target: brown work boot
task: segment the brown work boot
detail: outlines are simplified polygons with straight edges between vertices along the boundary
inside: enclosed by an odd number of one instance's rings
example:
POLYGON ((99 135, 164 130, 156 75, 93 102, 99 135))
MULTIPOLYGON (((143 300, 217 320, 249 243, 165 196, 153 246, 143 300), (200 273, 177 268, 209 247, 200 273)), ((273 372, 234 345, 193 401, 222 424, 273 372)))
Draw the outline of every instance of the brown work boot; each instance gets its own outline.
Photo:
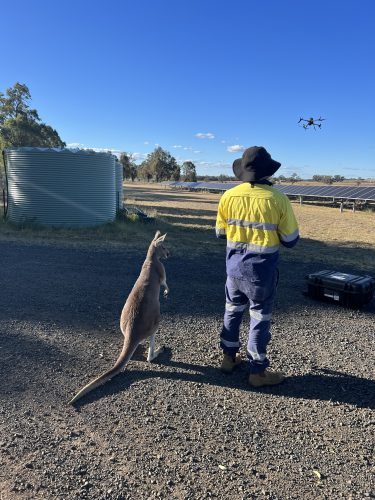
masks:
POLYGON ((285 376, 280 372, 274 372, 265 370, 262 372, 254 374, 250 374, 248 381, 250 386, 258 388, 264 386, 277 385, 281 383, 285 380, 285 376))
POLYGON ((238 353, 234 356, 232 356, 224 352, 222 361, 221 366, 220 368, 222 372, 227 373, 232 373, 235 368, 241 363, 242 359, 240 354, 238 353))

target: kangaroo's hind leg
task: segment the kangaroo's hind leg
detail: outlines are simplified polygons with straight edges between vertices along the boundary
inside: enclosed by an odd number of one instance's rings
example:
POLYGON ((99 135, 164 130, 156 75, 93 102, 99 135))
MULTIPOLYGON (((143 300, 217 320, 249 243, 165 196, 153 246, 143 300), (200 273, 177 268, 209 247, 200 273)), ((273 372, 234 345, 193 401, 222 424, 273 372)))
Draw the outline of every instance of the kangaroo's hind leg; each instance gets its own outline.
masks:
POLYGON ((158 348, 160 349, 155 350, 155 342, 156 330, 151 336, 149 341, 150 341, 148 354, 147 361, 149 362, 153 361, 156 357, 164 351, 164 347, 158 348))

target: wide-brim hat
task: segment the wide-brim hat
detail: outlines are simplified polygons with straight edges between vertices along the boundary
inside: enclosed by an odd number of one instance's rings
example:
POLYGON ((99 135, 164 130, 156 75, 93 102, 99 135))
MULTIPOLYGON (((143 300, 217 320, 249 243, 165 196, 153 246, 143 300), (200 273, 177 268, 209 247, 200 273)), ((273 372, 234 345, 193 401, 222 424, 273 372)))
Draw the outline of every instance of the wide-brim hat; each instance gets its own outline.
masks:
POLYGON ((264 147, 254 146, 244 150, 242 158, 236 159, 233 163, 233 172, 238 179, 244 182, 253 182, 272 175, 278 170, 281 165, 282 164, 272 159, 271 156, 264 147))

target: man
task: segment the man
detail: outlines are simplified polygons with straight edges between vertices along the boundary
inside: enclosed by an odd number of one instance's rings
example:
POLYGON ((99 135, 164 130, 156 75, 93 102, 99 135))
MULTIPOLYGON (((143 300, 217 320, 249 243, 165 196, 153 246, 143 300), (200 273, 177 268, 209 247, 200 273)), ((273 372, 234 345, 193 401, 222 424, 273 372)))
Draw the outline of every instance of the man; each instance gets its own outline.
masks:
POLYGON ((221 370, 229 374, 242 361, 238 352, 240 347, 239 330, 243 312, 250 305, 250 325, 247 348, 247 354, 249 361, 249 384, 254 387, 280 384, 285 378, 283 373, 268 371, 267 346, 271 338, 270 325, 272 310, 278 278, 278 268, 279 244, 292 248, 299 239, 298 226, 290 203, 286 195, 273 188, 268 179, 277 171, 281 164, 271 158, 270 154, 263 147, 253 146, 244 151, 242 158, 235 160, 233 164, 233 172, 242 183, 224 193, 219 203, 216 225, 216 237, 227 239, 227 249, 226 262, 227 278, 225 290, 226 300, 224 322, 220 338, 220 345, 223 351, 221 370))

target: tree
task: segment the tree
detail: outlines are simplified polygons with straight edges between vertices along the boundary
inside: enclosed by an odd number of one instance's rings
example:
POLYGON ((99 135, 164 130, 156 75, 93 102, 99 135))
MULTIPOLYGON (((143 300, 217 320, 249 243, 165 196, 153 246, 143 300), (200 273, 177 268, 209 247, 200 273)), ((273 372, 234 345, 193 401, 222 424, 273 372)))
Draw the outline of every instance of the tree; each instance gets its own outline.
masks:
POLYGON ((330 185, 333 184, 334 180, 332 176, 325 175, 324 177, 323 175, 323 182, 330 185))
POLYGON ((153 152, 148 155, 146 159, 139 168, 139 174, 141 176, 149 181, 153 178, 157 182, 177 177, 179 175, 180 169, 175 158, 171 156, 169 152, 164 150, 159 145, 153 152))
POLYGON ((24 146, 37 147, 48 147, 46 148, 63 147, 66 145, 60 138, 56 130, 49 126, 43 123, 39 123, 21 115, 4 121, 0 131, 2 142, 5 146, 3 147, 20 147, 24 146))
POLYGON ((230 177, 224 174, 220 174, 217 178, 217 180, 221 182, 225 182, 230 180, 230 177))
POLYGON ((297 173, 293 173, 289 179, 289 183, 290 181, 293 185, 296 182, 301 180, 297 173))
POLYGON ((39 116, 36 110, 30 108, 27 102, 31 100, 31 96, 28 88, 25 84, 21 84, 17 82, 14 86, 6 90, 6 96, 0 92, 0 125, 2 125, 6 120, 22 116, 38 123, 40 120, 39 116))
POLYGON ((182 166, 182 175, 185 182, 195 182, 197 181, 196 168, 192 161, 185 161, 182 166))
POLYGON ((345 178, 345 177, 338 175, 333 176, 335 177, 328 175, 313 175, 312 180, 313 178, 313 181, 325 183, 330 185, 334 183, 335 182, 341 182, 346 179, 345 178))
POLYGON ((152 178, 152 175, 151 170, 149 164, 145 161, 144 160, 138 168, 138 176, 140 179, 147 180, 149 183, 152 178))
POLYGON ((172 172, 171 180, 175 181, 179 181, 181 176, 180 168, 177 165, 177 167, 173 173, 172 172))
POLYGON ((333 181, 336 182, 341 182, 345 180, 345 177, 344 176, 336 175, 333 177, 333 181))
POLYGON ((26 85, 17 82, 14 86, 6 90, 6 94, 0 93, 0 142, 2 147, 20 147, 24 146, 37 147, 65 147, 66 143, 61 140, 57 131, 50 126, 42 122, 36 110, 30 108, 29 103, 31 99, 30 91, 26 85))
POLYGON ((130 176, 133 183, 137 176, 137 167, 134 163, 134 165, 132 165, 130 171, 130 176))
POLYGON ((119 160, 123 167, 123 173, 124 179, 128 179, 131 178, 133 182, 134 180, 137 175, 137 168, 135 163, 133 154, 124 152, 123 151, 120 155, 120 159, 119 160))

